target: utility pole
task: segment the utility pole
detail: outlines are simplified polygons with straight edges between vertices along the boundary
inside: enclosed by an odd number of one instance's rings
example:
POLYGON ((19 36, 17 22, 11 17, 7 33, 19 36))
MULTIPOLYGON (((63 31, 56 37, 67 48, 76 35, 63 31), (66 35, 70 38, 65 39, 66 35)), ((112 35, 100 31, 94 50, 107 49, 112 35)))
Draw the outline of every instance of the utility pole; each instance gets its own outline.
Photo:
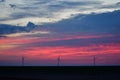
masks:
POLYGON ((58 66, 60 66, 60 56, 58 56, 57 62, 58 60, 57 65, 58 66))
POLYGON ((23 55, 22 58, 22 66, 24 66, 24 60, 25 60, 23 55))

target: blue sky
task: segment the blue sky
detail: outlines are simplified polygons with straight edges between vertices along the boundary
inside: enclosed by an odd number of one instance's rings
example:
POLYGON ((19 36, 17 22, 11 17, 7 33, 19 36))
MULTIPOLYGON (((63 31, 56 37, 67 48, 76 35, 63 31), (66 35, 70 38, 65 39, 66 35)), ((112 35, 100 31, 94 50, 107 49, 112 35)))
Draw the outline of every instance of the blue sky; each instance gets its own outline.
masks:
POLYGON ((120 8, 119 0, 0 0, 0 11, 1 9, 0 18, 0 24, 7 24, 16 25, 20 25, 24 26, 30 21, 36 24, 52 23, 60 21, 64 19, 69 19, 76 16, 77 15, 88 14, 95 13, 100 14, 98 13, 110 12, 115 10, 119 10, 120 8))

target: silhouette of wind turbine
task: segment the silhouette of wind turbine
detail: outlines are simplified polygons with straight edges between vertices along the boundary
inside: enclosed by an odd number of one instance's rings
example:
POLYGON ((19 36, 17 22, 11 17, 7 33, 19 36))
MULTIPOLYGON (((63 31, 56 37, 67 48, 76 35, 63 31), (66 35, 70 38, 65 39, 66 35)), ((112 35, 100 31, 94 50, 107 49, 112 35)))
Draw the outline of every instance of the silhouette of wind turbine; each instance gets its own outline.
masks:
POLYGON ((23 55, 22 58, 22 66, 24 66, 24 60, 25 60, 23 55))
POLYGON ((57 61, 57 66, 60 66, 60 56, 58 56, 57 60, 58 62, 57 61))
POLYGON ((93 65, 96 66, 96 56, 94 54, 93 59, 93 65))

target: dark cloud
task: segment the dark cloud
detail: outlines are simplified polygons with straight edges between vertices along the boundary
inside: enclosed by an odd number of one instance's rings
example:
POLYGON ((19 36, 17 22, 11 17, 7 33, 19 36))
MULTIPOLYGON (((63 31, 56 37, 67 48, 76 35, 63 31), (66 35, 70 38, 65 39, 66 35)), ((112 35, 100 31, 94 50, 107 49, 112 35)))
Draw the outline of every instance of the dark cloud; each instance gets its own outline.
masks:
POLYGON ((5 0, 0 0, 0 3, 3 2, 7 1, 5 0))
POLYGON ((19 9, 31 10, 38 9, 38 7, 34 7, 30 6, 28 7, 20 7, 19 9))
POLYGON ((35 14, 25 13, 14 13, 16 14, 12 14, 11 17, 2 19, 0 19, 0 21, 6 21, 11 20, 24 18, 31 17, 35 17, 36 15, 35 14))
POLYGON ((66 7, 62 5, 57 5, 53 4, 55 5, 52 4, 48 6, 50 7, 50 10, 56 11, 61 10, 66 7))
POLYGON ((28 17, 33 17, 37 16, 37 15, 30 13, 15 13, 11 15, 13 19, 25 18, 28 17))
POLYGON ((116 5, 119 6, 120 6, 120 2, 117 2, 116 5))
POLYGON ((34 23, 29 22, 26 27, 20 26, 15 26, 2 24, 0 26, 0 35, 4 35, 9 34, 21 32, 29 32, 35 28, 37 26, 33 24, 34 23))
POLYGON ((97 34, 106 33, 115 34, 119 34, 120 32, 119 33, 120 27, 119 28, 120 24, 120 14, 119 16, 120 11, 119 10, 117 11, 111 12, 99 14, 95 14, 83 15, 79 15, 73 18, 67 20, 63 20, 59 22, 50 24, 46 24, 42 26, 47 26, 44 28, 48 28, 48 29, 56 32, 57 33, 63 34, 61 33, 68 34, 74 34, 72 33, 81 34, 85 33, 90 34, 88 33, 97 34))
POLYGON ((97 8, 104 9, 109 9, 120 8, 120 6, 117 2, 116 4, 110 5, 105 5, 101 7, 99 7, 97 8))
MULTIPOLYGON (((100 1, 87 1, 89 2, 85 1, 86 2, 81 1, 77 2, 76 0, 76 2, 64 1, 59 1, 59 4, 53 4, 47 5, 51 8, 49 9, 56 10, 61 10, 67 8, 65 9, 69 8, 73 8, 79 6, 80 7, 81 6, 85 6, 90 5, 88 6, 93 5, 101 5, 103 3, 100 1)), ((81 9, 82 11, 82 8, 81 9)), ((84 8, 84 10, 85 10, 85 9, 84 8)))
POLYGON ((14 9, 17 7, 15 4, 9 4, 10 7, 14 9))
POLYGON ((38 2, 34 2, 33 5, 45 4, 51 2, 51 0, 34 0, 38 2))
POLYGON ((1 19, 0 20, 1 21, 5 21, 18 19, 31 17, 38 17, 39 15, 39 17, 43 15, 45 15, 41 13, 41 15, 39 14, 35 14, 31 12, 32 13, 27 12, 29 13, 20 12, 16 13, 18 12, 15 13, 10 15, 12 17, 1 19))
POLYGON ((71 6, 75 6, 82 5, 80 6, 84 5, 82 6, 89 5, 91 4, 92 5, 98 4, 96 5, 101 4, 104 2, 98 1, 84 1, 86 2, 80 1, 82 2, 78 1, 80 2, 75 2, 63 1, 58 1, 60 2, 64 5, 71 6))
POLYGON ((118 2, 114 4, 104 5, 98 6, 99 9, 111 9, 120 8, 120 2, 118 2))
MULTIPOLYGON (((79 34, 120 34, 120 18, 119 14, 120 12, 119 10, 117 11, 111 12, 99 14, 95 14, 83 15, 85 14, 81 15, 77 15, 77 16, 67 20, 63 20, 59 22, 47 24, 39 25, 39 27, 37 27, 36 31, 46 30, 52 32, 50 33, 55 33, 54 37, 55 36, 58 36, 60 34, 69 35, 76 34, 74 35, 79 34)), ((27 13, 29 14, 19 13, 21 14, 17 13, 15 14, 10 16, 13 16, 13 19, 17 19, 31 16, 37 16, 33 14, 34 15, 27 13)), ((35 35, 38 36, 40 35, 35 35)))
POLYGON ((68 40, 70 39, 66 40, 58 40, 54 41, 42 42, 35 42, 23 45, 24 46, 28 47, 27 46, 31 47, 29 46, 33 47, 31 46, 38 47, 56 47, 60 46, 69 47, 80 47, 92 45, 106 44, 115 43, 120 43, 120 36, 117 36, 113 37, 108 37, 94 38, 80 39, 73 39, 75 38, 68 40))

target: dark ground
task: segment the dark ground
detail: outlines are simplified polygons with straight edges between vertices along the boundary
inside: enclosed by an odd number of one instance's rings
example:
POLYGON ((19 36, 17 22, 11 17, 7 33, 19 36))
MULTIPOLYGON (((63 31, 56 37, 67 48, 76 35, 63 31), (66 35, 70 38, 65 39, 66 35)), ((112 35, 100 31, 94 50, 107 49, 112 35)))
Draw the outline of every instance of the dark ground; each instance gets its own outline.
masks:
POLYGON ((97 66, 91 67, 93 66, 89 67, 82 67, 78 66, 80 67, 0 67, 0 80, 120 80, 120 67, 118 66, 114 67, 110 66, 99 67, 97 66))

